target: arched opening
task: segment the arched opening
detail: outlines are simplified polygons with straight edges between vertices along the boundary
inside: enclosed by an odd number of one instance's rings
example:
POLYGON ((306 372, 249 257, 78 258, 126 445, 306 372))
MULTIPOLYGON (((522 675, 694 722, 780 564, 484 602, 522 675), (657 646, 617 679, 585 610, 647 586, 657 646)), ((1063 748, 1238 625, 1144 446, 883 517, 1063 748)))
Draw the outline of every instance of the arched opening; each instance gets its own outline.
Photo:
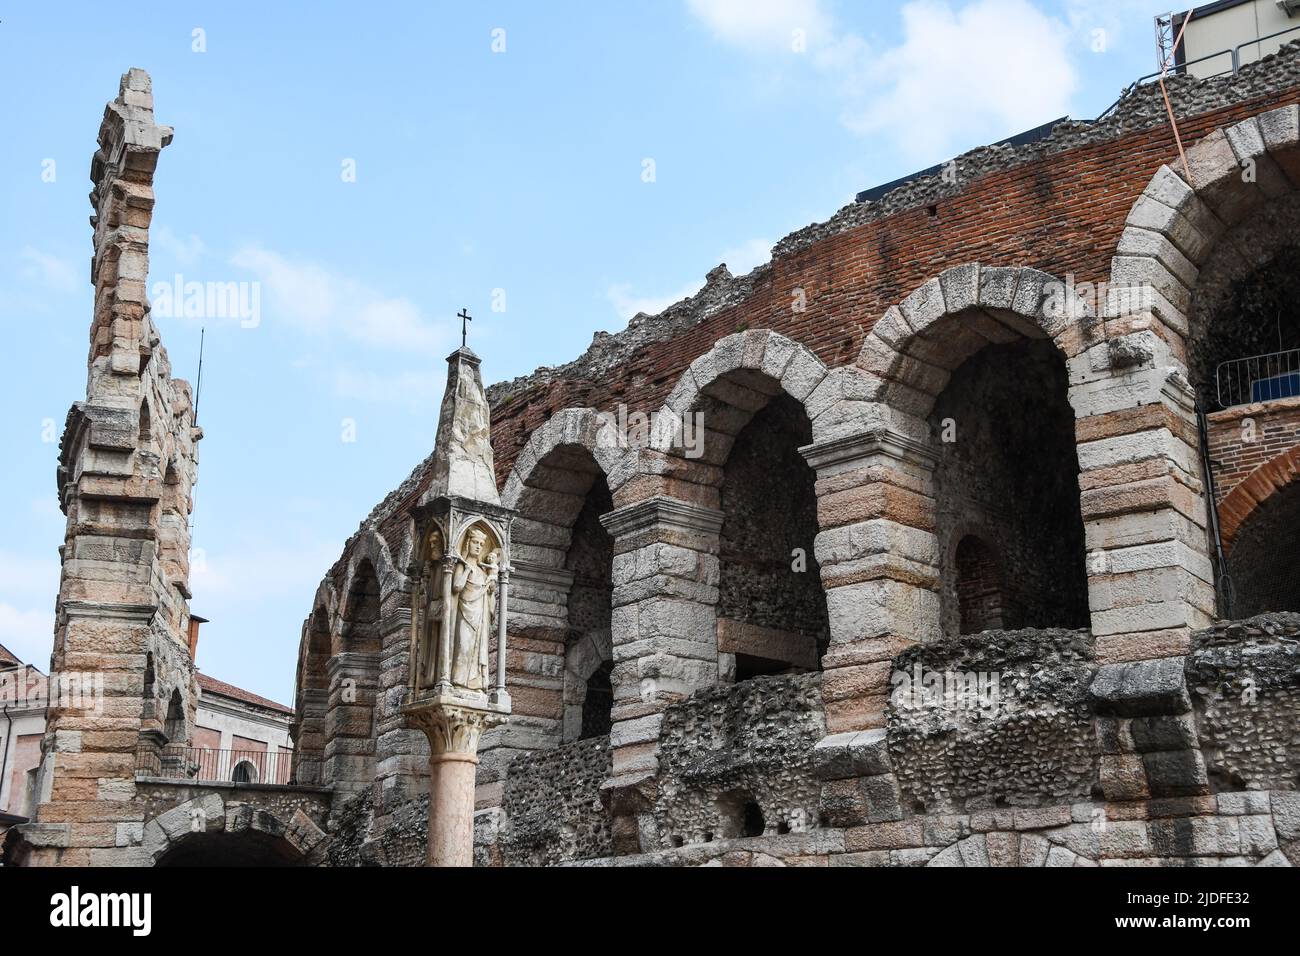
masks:
POLYGON ((381 608, 378 578, 369 559, 362 559, 356 566, 345 601, 337 648, 329 663, 329 699, 324 757, 326 783, 342 789, 355 791, 369 786, 374 778, 375 727, 374 718, 379 666, 381 608))
MULTIPOLYGON (((1230 244, 1207 263, 1197 287, 1189 349, 1189 374, 1205 409, 1210 411, 1281 399, 1300 398, 1300 298, 1295 291, 1296 276, 1300 276, 1300 242, 1292 238, 1300 227, 1300 198, 1293 198, 1269 218, 1289 220, 1289 234, 1277 247, 1262 255, 1248 270, 1242 266, 1237 244, 1230 244)), ((1252 218, 1251 243, 1258 246, 1252 218)))
POLYGON ((283 837, 257 830, 250 829, 232 833, 218 831, 186 834, 177 839, 154 865, 161 867, 279 867, 304 865, 303 855, 283 837))
POLYGON ((1290 512, 1289 493, 1273 494, 1278 480, 1273 468, 1288 451, 1300 444, 1300 299, 1293 290, 1300 268, 1300 192, 1257 205, 1216 242, 1197 274, 1189 313, 1188 374, 1207 417, 1208 453, 1227 558, 1225 568, 1218 567, 1217 553, 1210 555, 1217 575, 1219 612, 1238 619, 1267 611, 1293 609, 1295 554, 1281 523, 1290 512), (1243 524, 1243 500, 1262 501, 1243 524))
POLYGON ((179 689, 174 689, 169 699, 164 725, 164 732, 169 746, 183 745, 186 741, 185 706, 179 689))
POLYGON ((321 783, 321 759, 325 743, 330 681, 329 680, 330 640, 328 614, 324 607, 318 607, 307 622, 298 664, 296 687, 295 717, 291 729, 294 745, 292 754, 293 780, 300 783, 317 784, 321 783))
POLYGON ((1080 507, 1074 414, 1069 402, 1066 363, 1051 340, 1040 337, 984 346, 953 371, 929 416, 938 461, 935 471, 936 532, 947 561, 941 572, 941 612, 944 634, 970 633, 974 630, 1089 626, 1084 530, 1080 507), (964 540, 970 527, 990 529, 986 537, 964 540), (993 539, 999 544, 995 553, 986 541, 993 539))
POLYGON ((533 505, 550 502, 549 516, 558 521, 553 540, 564 548, 561 582, 568 584, 564 599, 564 710, 562 738, 565 742, 606 735, 610 731, 613 700, 611 634, 613 540, 599 519, 613 509, 612 496, 603 473, 589 451, 580 446, 562 445, 548 453, 529 480, 549 490, 543 497, 533 490, 524 500, 533 505))
POLYGON ((237 783, 255 783, 258 779, 257 769, 251 761, 245 760, 241 760, 234 767, 232 773, 232 782, 237 783))
POLYGON ((1267 612, 1300 611, 1300 481, 1295 481, 1270 496, 1256 507, 1237 530, 1227 560, 1234 589, 1233 617, 1244 618, 1267 612))
POLYGON ((960 616, 960 634, 968 634, 1003 628, 1003 585, 999 558, 993 547, 976 535, 968 534, 958 542, 955 554, 955 563, 957 579, 957 594, 960 616))
MULTIPOLYGON (((726 680, 725 665, 733 661, 732 674, 736 683, 760 675, 818 670, 829 640, 827 608, 813 546, 818 528, 814 473, 798 450, 812 442, 812 427, 801 404, 781 391, 759 408, 737 433, 724 463, 720 492, 723 521, 720 533, 718 644, 723 660, 720 677, 726 680)), ((717 418, 735 414, 735 408, 719 412, 717 418)), ((711 422, 710 409, 704 408, 704 422, 711 422)))
POLYGON ((745 790, 734 790, 723 794, 718 799, 718 815, 721 826, 722 836, 726 838, 747 837, 756 837, 765 834, 766 822, 761 808, 751 793, 745 790))
POLYGON ((586 739, 609 735, 612 725, 613 690, 611 681, 612 661, 606 661, 586 680, 585 695, 582 705, 580 739, 586 739))

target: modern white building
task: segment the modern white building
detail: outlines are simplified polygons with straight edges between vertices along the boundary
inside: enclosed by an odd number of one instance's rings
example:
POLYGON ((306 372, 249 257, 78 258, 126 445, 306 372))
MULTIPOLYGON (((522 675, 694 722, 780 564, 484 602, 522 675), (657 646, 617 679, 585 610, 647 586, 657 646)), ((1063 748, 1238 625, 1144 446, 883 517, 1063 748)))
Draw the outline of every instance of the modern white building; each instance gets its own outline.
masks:
POLYGON ((1232 72, 1244 65, 1276 52, 1282 45, 1300 39, 1300 0, 1219 0, 1193 9, 1189 13, 1177 13, 1158 19, 1157 31, 1164 32, 1171 43, 1183 31, 1182 41, 1176 52, 1175 63, 1197 79, 1232 72))
POLYGON ((199 779, 254 783, 284 784, 289 782, 293 744, 289 730, 293 709, 211 677, 200 672, 197 677, 200 690, 194 731, 191 739, 199 779))

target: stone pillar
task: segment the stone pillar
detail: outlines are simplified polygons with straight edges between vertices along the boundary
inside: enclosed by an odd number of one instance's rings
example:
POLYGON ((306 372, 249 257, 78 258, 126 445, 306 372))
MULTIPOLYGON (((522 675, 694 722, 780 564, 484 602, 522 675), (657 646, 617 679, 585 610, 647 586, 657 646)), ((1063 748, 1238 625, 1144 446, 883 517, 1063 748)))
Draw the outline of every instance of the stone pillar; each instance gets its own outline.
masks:
POLYGON ((1162 340, 1149 331, 1139 331, 1089 349, 1070 360, 1070 400, 1076 411, 1076 437, 1080 468, 1081 512, 1085 524, 1091 624, 1100 663, 1162 658, 1186 653, 1192 631, 1208 625, 1216 609, 1194 409, 1194 394, 1162 340), (1145 356, 1136 367, 1113 367, 1129 355, 1145 356))
POLYGON ((475 778, 479 740, 483 731, 506 720, 507 715, 497 710, 467 704, 453 695, 437 695, 403 706, 403 713, 409 725, 424 731, 429 743, 429 812, 427 865, 437 867, 467 867, 473 864, 473 821, 475 805, 475 778))
POLYGON ((614 510, 600 519, 614 539, 612 615, 613 701, 611 737, 611 776, 603 786, 615 816, 615 841, 622 851, 635 851, 653 793, 653 782, 658 770, 658 738, 664 707, 699 688, 714 686, 719 678, 716 630, 719 570, 719 533, 724 516, 716 509, 661 495, 614 510))
POLYGON ((889 759, 885 726, 893 658, 907 646, 940 637, 940 555, 936 536, 933 485, 934 454, 924 443, 884 428, 810 445, 800 450, 817 472, 818 532, 815 548, 826 592, 831 642, 822 663, 827 735, 814 750, 814 770, 823 781, 822 809, 834 825, 847 826, 901 819, 901 793, 889 759))
POLYGON ((374 729, 374 709, 376 704, 378 660, 376 655, 356 652, 340 652, 329 660, 329 700, 326 721, 326 744, 323 756, 324 783, 341 792, 357 792, 371 786, 374 781, 373 757, 375 748, 374 729))
POLYGON ((883 727, 892 657, 911 644, 940 637, 939 564, 932 477, 936 459, 927 445, 891 430, 879 429, 805 447, 801 451, 817 472, 818 528, 815 550, 826 592, 831 643, 823 662, 827 725, 829 734, 883 727))

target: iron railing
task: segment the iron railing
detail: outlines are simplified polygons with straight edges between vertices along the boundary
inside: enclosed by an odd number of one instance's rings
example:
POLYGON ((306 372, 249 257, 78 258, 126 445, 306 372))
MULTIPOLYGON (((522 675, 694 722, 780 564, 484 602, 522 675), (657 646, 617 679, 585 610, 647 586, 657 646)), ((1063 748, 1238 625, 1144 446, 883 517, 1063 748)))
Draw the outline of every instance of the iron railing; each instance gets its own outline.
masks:
POLYGON ((1171 65, 1168 71, 1157 71, 1140 78, 1124 89, 1119 98, 1097 117, 1098 121, 1106 118, 1129 96, 1139 87, 1164 75, 1175 75, 1186 72, 1187 67, 1225 56, 1229 57, 1229 67, 1201 78, 1206 79, 1231 73, 1235 75, 1242 68, 1241 51, 1248 47, 1260 45, 1265 42, 1300 30, 1300 26, 1296 26, 1265 36, 1252 39, 1231 48, 1226 48, 1194 59, 1171 65))
POLYGON ((1285 398, 1300 397, 1300 348, 1223 362, 1219 365, 1216 374, 1217 397, 1221 407, 1225 408, 1285 398))
POLYGON ((137 751, 136 771, 152 776, 186 779, 205 782, 284 784, 292 782, 292 750, 283 750, 269 754, 265 751, 232 749, 218 749, 170 745, 159 748, 142 748, 137 751))

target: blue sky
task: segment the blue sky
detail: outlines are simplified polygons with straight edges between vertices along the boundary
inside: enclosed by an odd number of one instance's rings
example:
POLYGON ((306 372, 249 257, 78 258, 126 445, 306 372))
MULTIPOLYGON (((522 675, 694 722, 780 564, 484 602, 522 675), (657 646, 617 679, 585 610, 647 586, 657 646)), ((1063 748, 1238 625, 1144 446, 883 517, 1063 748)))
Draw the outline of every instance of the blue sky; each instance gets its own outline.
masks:
POLYGON ((278 4, 137 4, 106 16, 100 4, 42 4, 0 11, 0 60, 8 77, 0 167, 0 314, 7 343, 0 436, 9 461, 0 529, 0 643, 42 667, 48 663, 63 527, 53 483, 59 433, 70 403, 83 397, 91 304, 88 170, 103 107, 131 65, 152 73, 158 121, 177 130, 158 167, 150 281, 259 282, 261 320, 158 318, 176 375, 194 380, 201 325, 208 331, 199 423, 205 428, 193 524, 195 613, 207 617, 197 661, 206 673, 289 703, 300 628, 319 580, 363 517, 431 449, 447 354, 457 341, 460 307, 474 314, 470 335, 489 383, 576 358, 598 330, 618 331, 637 310, 652 312, 697 289, 716 263, 747 272, 788 232, 830 216, 857 192, 1062 115, 1095 117, 1129 81, 1156 68, 1152 16, 1167 5, 1136 0, 986 0, 898 3, 815 0, 660 0, 656 2, 320 4, 299 12, 278 4))

